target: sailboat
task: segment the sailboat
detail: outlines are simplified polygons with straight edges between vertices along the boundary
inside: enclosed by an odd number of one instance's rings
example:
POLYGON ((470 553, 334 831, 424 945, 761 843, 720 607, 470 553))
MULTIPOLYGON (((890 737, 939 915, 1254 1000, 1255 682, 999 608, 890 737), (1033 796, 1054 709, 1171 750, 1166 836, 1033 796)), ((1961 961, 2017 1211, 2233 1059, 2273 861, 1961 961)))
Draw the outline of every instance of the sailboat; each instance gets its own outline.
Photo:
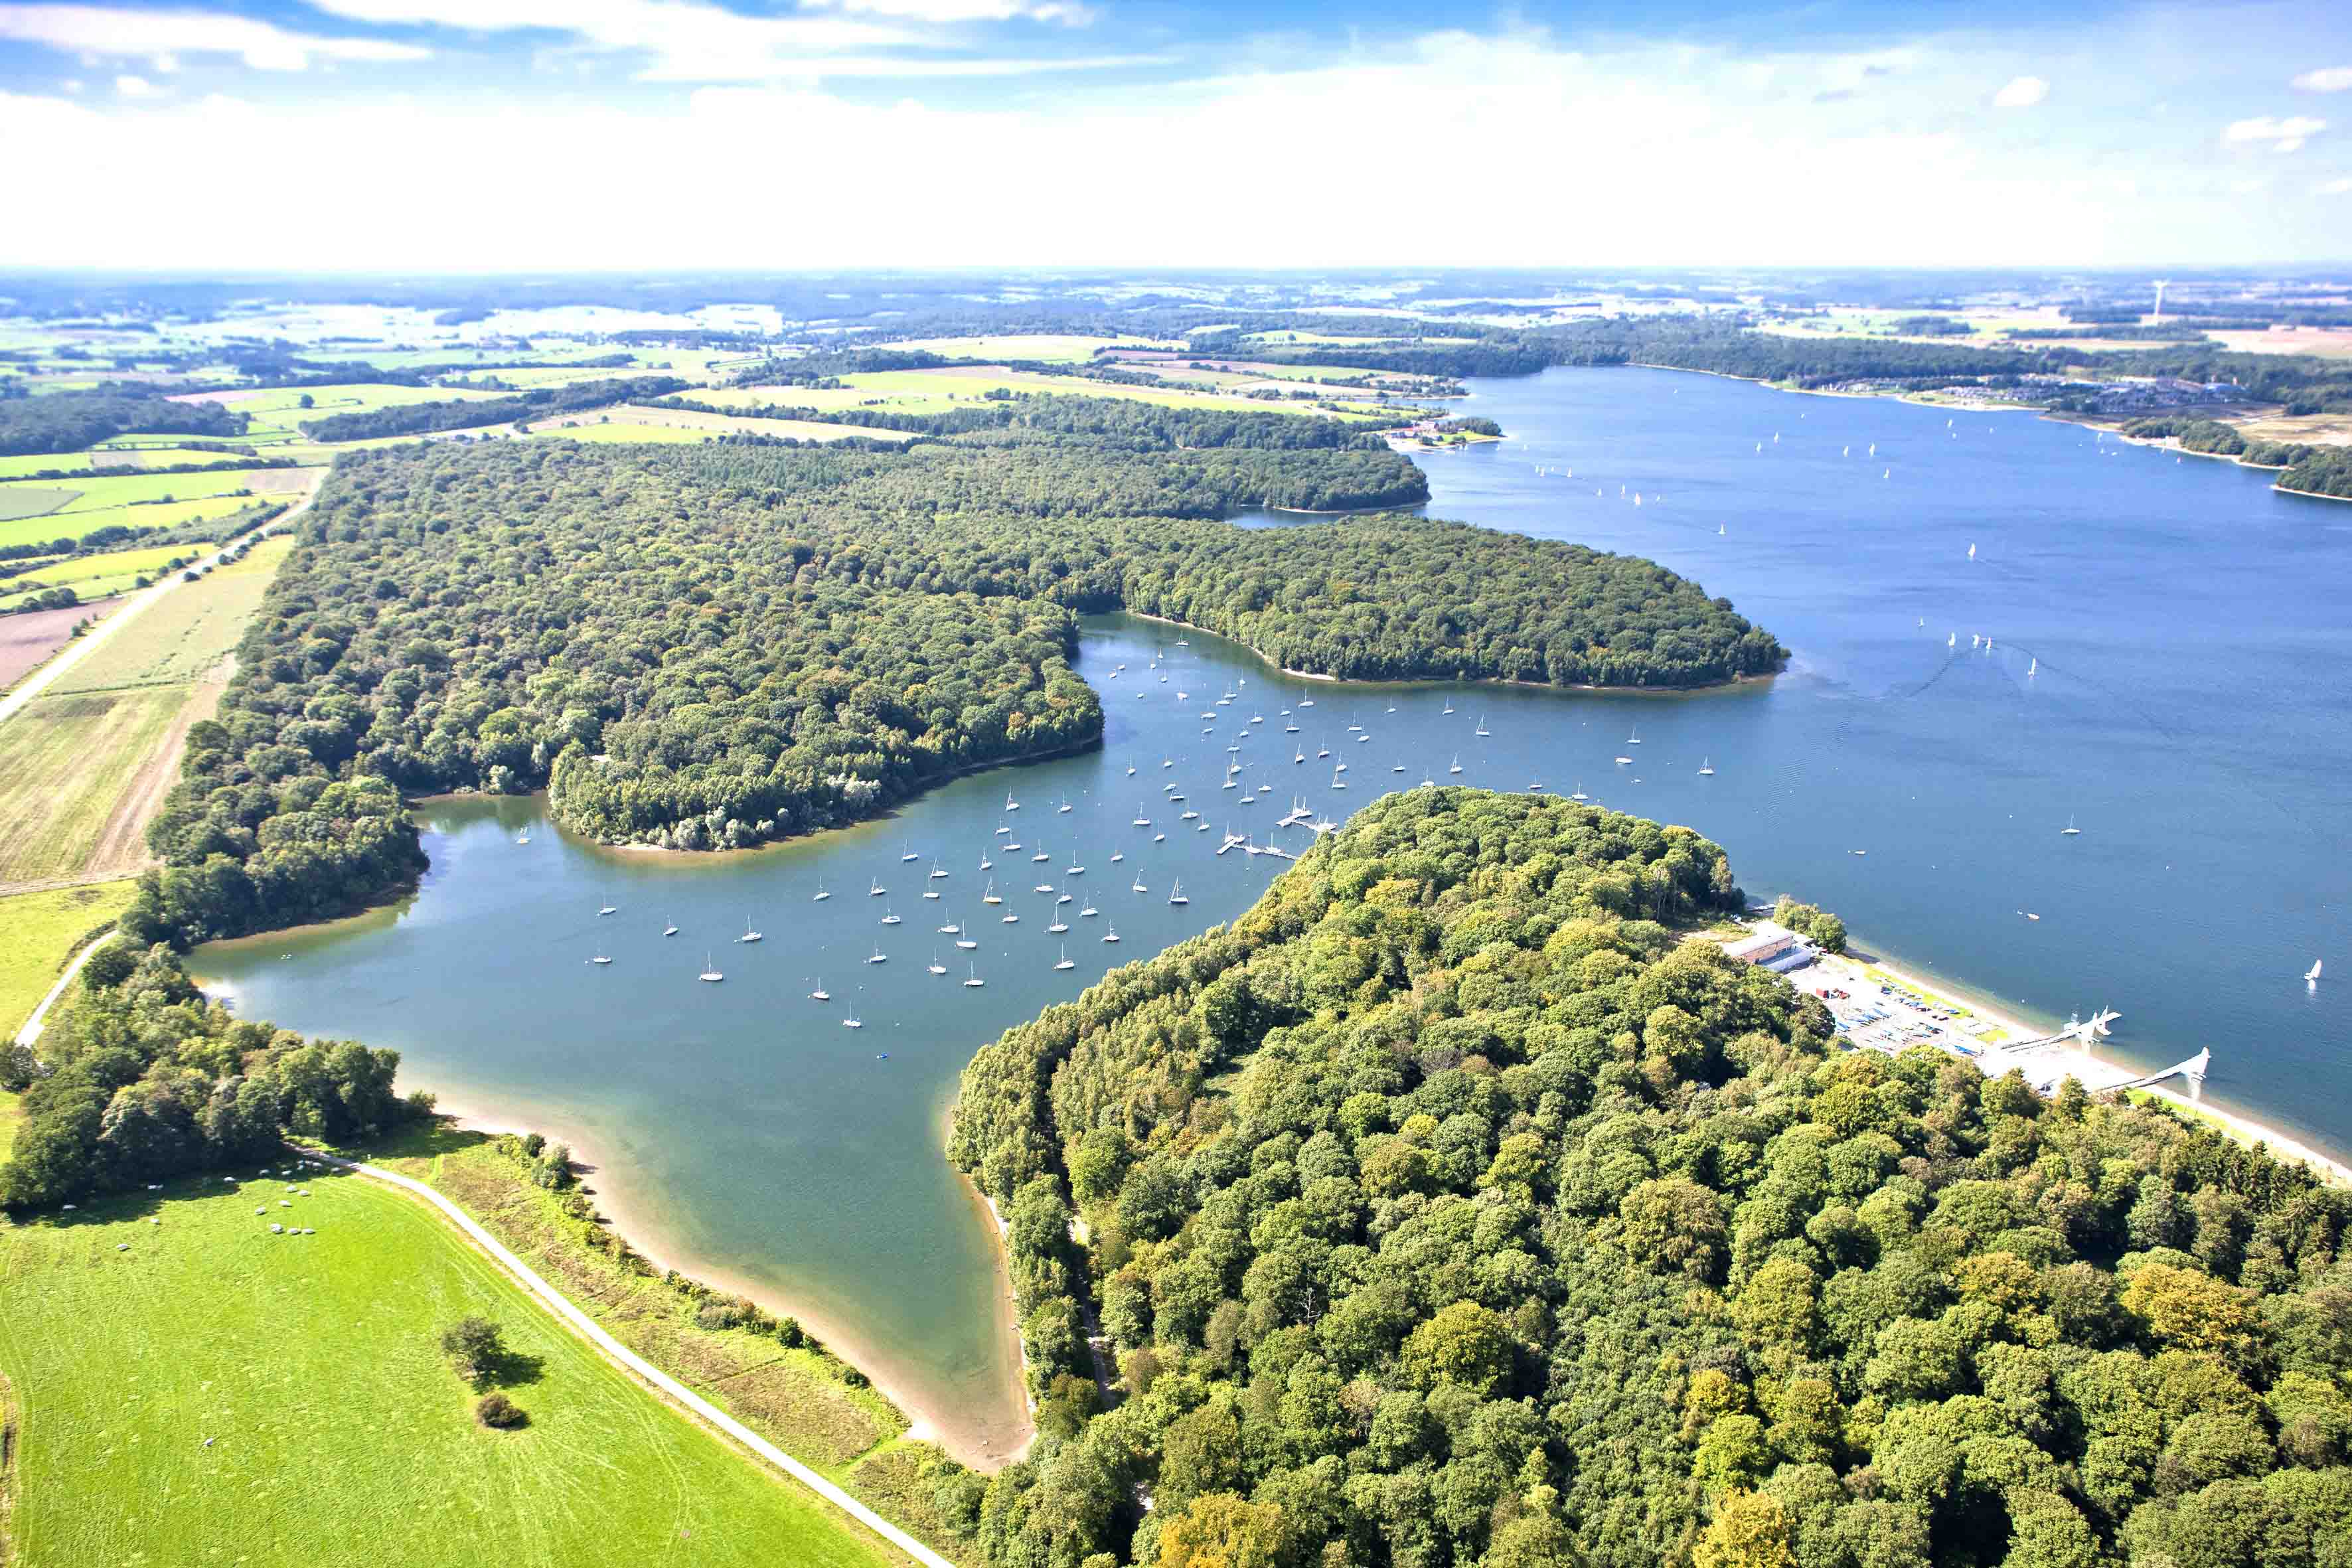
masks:
POLYGON ((1133 880, 1131 884, 1131 890, 1139 895, 1148 890, 1147 886, 1139 874, 1133 880))
POLYGON ((870 964, 880 964, 887 962, 887 955, 882 952, 877 944, 873 953, 866 961, 870 964))
POLYGON ((2081 831, 2075 824, 2074 817, 2070 815, 2069 822, 2062 831, 2062 836, 2078 836, 2081 831))
POLYGON ((1335 771, 1329 787, 1336 790, 1347 789, 1348 785, 1346 782, 1340 775, 1340 772, 1345 770, 1343 766, 1342 770, 1335 771))
POLYGON ((528 829, 520 834, 515 841, 518 845, 526 846, 530 843, 530 837, 528 829))
POLYGON ((591 963, 596 965, 609 965, 613 961, 609 955, 599 955, 593 957, 591 963))
POLYGON ((940 868, 935 858, 929 875, 932 879, 944 879, 948 874, 940 868))
POLYGON ((1449 699, 1445 703, 1442 710, 1442 716, 1449 716, 1454 712, 1454 709, 1449 699))
POLYGON ((1065 795, 1057 809, 1057 814, 1068 814, 1074 809, 1065 795))
POLYGON ((1490 733, 1486 724, 1482 714, 1473 733, 1478 737, 1486 738, 1490 733))
POLYGON ((1054 966, 1056 971, 1064 971, 1075 968, 1075 963, 1067 957, 1066 943, 1059 960, 1054 966))
POLYGON ((1177 879, 1167 901, 1171 906, 1189 905, 1189 899, 1181 890, 1181 879, 1177 879))
POLYGON ((1697 773, 1702 776, 1712 776, 1715 772, 1711 764, 1711 759, 1704 757, 1702 766, 1697 773))
POLYGON ((1003 809, 1007 812, 1014 811, 1020 809, 1020 804, 1008 793, 1003 809))
POLYGON ((1956 647, 1957 642, 1957 633, 1953 632, 1948 638, 1948 648, 1956 647))
POLYGON ((976 963, 971 967, 970 976, 964 984, 967 988, 978 988, 983 986, 985 983, 976 974, 976 963))
POLYGON ((992 877, 989 881, 983 894, 982 901, 985 904, 992 905, 1001 904, 1002 900, 1001 897, 994 894, 992 877))
POLYGON ((1459 761, 1457 752, 1454 757, 1448 770, 1450 774, 1460 774, 1463 770, 1459 761))
POLYGON ((747 919, 746 931, 738 941, 743 943, 756 943, 763 939, 763 933, 754 928, 747 919))
POLYGON ((916 861, 919 858, 916 852, 908 850, 902 853, 901 863, 911 863, 916 861))
POLYGON ((723 973, 717 969, 709 953, 706 953, 706 968, 698 976, 699 980, 706 983, 718 983, 724 980, 723 973))
POLYGON ((2315 984, 2322 975, 2323 961, 2316 959, 2305 973, 2304 977, 2307 984, 2315 984))
POLYGON ((886 914, 880 922, 887 927, 902 923, 900 917, 897 917, 894 911, 886 907, 886 914))
POLYGON ((943 974, 947 972, 945 966, 939 962, 937 952, 935 947, 933 957, 928 967, 928 972, 935 975, 943 974))
POLYGON ((1633 727, 1629 731, 1628 745, 1641 744, 1637 727, 1633 727))
POLYGON ((1972 542, 1968 548, 1967 558, 1973 561, 1976 557, 1977 552, 1976 546, 1972 542))
POLYGON ((843 1021, 844 1026, 854 1029, 863 1028, 863 1023, 856 1016, 854 1001, 849 1007, 847 1015, 843 1021))
POLYGON ((1580 803, 1588 801, 1590 797, 1581 790, 1580 780, 1577 788, 1570 797, 1574 801, 1580 803))
POLYGON ((877 878, 870 880, 869 896, 884 896, 887 890, 877 878))
POLYGON ((1118 943, 1120 940, 1116 931, 1114 922, 1109 928, 1101 941, 1106 943, 1118 943))
POLYGON ((820 980, 816 987, 809 994, 811 998, 822 1002, 830 1002, 830 993, 824 988, 820 980))
POLYGON ((2028 674, 2030 679, 2038 674, 2038 655, 2031 659, 2028 674))
POLYGON ((599 918, 609 916, 616 912, 617 906, 605 905, 599 908, 597 914, 599 918))
POLYGON ((665 938, 677 934, 679 929, 674 924, 667 924, 662 933, 665 938))

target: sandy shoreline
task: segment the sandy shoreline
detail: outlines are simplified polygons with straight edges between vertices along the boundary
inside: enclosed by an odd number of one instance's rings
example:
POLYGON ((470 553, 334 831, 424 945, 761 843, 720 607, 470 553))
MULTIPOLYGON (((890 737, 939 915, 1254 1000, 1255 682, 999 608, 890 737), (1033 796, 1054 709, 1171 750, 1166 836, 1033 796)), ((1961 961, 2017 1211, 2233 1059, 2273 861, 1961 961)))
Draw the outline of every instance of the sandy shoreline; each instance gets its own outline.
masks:
MULTIPOLYGON (((1822 984, 1853 990, 1857 1000, 1874 999, 1877 982, 1864 974, 1865 968, 1927 996, 1957 1003, 2011 1043, 2053 1034, 2050 1026, 2030 1021, 1960 983, 1926 976, 1857 948, 1841 957, 1829 955, 1788 977, 1808 994, 1822 984)), ((2352 1168, 2326 1152, 2245 1114, 2193 1096, 2176 1079, 2134 1091, 2161 1098, 2189 1120, 2214 1122, 2245 1144, 2263 1144, 2284 1163, 2305 1162, 2326 1182, 2352 1185, 2352 1168)), ((2094 1093, 2145 1077, 2143 1068, 2117 1063, 2079 1045, 2047 1046, 2025 1052, 2008 1052, 1992 1043, 1972 1058, 1991 1077, 2019 1067, 2036 1082, 2072 1075, 2094 1093)))
MULTIPOLYGON (((992 1473, 1020 1455, 1032 1434, 1026 1426, 1011 1434, 967 1414, 940 1411, 909 1394, 905 1368, 845 1324, 773 1288, 733 1274, 725 1265, 673 1245, 641 1194, 631 1189, 625 1166, 611 1160, 559 1113, 532 1110, 527 1116, 460 1098, 439 1102, 436 1110, 461 1129, 490 1134, 538 1132, 569 1148, 603 1218, 657 1270, 670 1268, 726 1293, 746 1296, 773 1315, 793 1317, 836 1355, 866 1375, 876 1388, 910 1419, 907 1437, 936 1444, 963 1465, 992 1473)), ((1008 1335, 1012 1331, 1000 1237, 993 1244, 997 1265, 999 1313, 1008 1335)), ((1025 1394, 1016 1392, 1013 1402, 1025 1410, 1025 1394)))

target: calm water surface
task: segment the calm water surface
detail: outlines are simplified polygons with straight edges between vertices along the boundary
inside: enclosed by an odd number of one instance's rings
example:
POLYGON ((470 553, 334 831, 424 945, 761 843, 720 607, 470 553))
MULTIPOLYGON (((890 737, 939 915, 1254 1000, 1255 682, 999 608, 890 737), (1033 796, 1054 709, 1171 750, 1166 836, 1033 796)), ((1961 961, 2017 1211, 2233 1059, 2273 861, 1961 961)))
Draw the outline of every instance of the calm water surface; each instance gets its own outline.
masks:
POLYGON ((2352 1143, 2352 952, 2346 950, 2347 763, 2352 763, 2352 506, 2275 495, 2258 473, 2109 443, 2071 425, 1864 400, 1795 397, 1717 378, 1618 369, 1475 384, 1470 409, 1502 421, 1508 443, 1428 459, 1434 513, 1651 556, 1727 596, 1797 653, 1777 680, 1679 698, 1289 682, 1220 640, 1115 616, 1088 624, 1078 668, 1103 692, 1108 734, 1099 753, 954 782, 879 824, 740 857, 684 859, 615 853, 563 840, 527 801, 436 805, 423 814, 434 868, 408 905, 329 930, 211 947, 198 960, 249 1016, 400 1048, 410 1085, 580 1138, 605 1161, 632 1225, 661 1256, 801 1305, 906 1398, 960 1422, 1009 1435, 1019 1423, 983 1227, 937 1151, 958 1072, 981 1043, 1104 973, 1244 910, 1285 862, 1216 850, 1226 826, 1297 848, 1307 834, 1274 826, 1297 795, 1333 817, 1422 779, 1569 793, 1699 829, 1725 845, 1752 893, 1790 891, 1839 910, 1872 945, 2048 1021, 2104 1005, 2123 1010, 2113 1052, 2156 1067, 2213 1047, 2212 1095, 2340 1152, 2352 1143), (2347 978, 2307 992, 2297 976, 2318 955, 2347 978))

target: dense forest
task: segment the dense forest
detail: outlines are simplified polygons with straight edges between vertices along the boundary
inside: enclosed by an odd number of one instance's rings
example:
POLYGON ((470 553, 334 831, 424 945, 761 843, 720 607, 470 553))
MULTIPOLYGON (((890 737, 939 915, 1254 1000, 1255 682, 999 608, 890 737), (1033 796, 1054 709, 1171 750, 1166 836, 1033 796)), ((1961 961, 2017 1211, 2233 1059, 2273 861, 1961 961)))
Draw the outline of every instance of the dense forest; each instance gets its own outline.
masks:
POLYGON ((137 431, 227 438, 245 433, 248 417, 213 401, 178 402, 142 387, 111 383, 94 390, 47 393, 36 396, 0 395, 0 457, 83 450, 115 437, 137 431))
POLYGON ((279 1152, 285 1132, 341 1141, 369 1136, 430 1110, 429 1099, 399 1100, 393 1091, 398 1054, 346 1042, 310 1041, 259 1022, 240 1021, 200 994, 168 947, 142 952, 117 941, 97 950, 41 1034, 41 1060, 13 1041, 0 1057, 0 1088, 23 1093, 24 1120, 0 1173, 0 1205, 14 1211, 45 1208, 104 1191, 129 1189, 194 1172, 249 1167, 279 1152))
POLYGON ((1097 695, 1069 671, 1077 613, 1125 607, 1234 635, 1291 668, 1352 675, 1690 686, 1772 669, 1782 655, 1775 640, 1686 581, 1640 559, 1402 515, 1352 518, 1287 529, 1240 529, 1220 520, 1246 504, 1348 505, 1423 493, 1418 469, 1388 450, 1244 446, 1136 452, 1115 441, 1006 429, 898 452, 709 443, 689 447, 605 447, 569 443, 443 444, 346 454, 325 486, 249 630, 216 718, 191 727, 182 777, 150 828, 164 869, 147 878, 125 923, 141 940, 186 941, 318 917, 380 895, 422 865, 401 795, 457 787, 515 792, 548 784, 556 817, 588 837, 691 849, 741 846, 870 816, 953 771, 1093 743, 1102 724, 1097 695))
POLYGON ((2279 488, 2309 494, 2352 500, 2352 447, 2251 438, 2228 423, 2209 418, 2157 416, 2131 421, 2123 427, 2124 435, 2143 439, 2175 439, 2184 451, 2234 458, 2248 466, 2281 469, 2279 488))
POLYGON ((494 399, 460 399, 407 404, 328 416, 302 424, 301 429, 316 441, 333 442, 386 438, 496 426, 656 397, 684 390, 689 384, 675 376, 593 379, 565 387, 534 389, 494 399))
POLYGON ((950 1151, 1003 1209, 1041 1438, 998 1477, 943 1482, 938 1513, 990 1567, 1276 1568, 2320 1568, 2352 1562, 2352 1196, 2147 1105, 2094 1103, 2071 1082, 2053 1100, 1926 1047, 1895 1057, 1839 1049, 1820 1003, 1679 929, 1738 901, 1721 851, 1695 834, 1558 800, 1426 787, 1384 798, 1318 846, 1235 922, 1129 966, 983 1048, 965 1074, 950 1151), (1107 1337, 1113 1407, 1101 1408, 1087 1331, 1107 1337))

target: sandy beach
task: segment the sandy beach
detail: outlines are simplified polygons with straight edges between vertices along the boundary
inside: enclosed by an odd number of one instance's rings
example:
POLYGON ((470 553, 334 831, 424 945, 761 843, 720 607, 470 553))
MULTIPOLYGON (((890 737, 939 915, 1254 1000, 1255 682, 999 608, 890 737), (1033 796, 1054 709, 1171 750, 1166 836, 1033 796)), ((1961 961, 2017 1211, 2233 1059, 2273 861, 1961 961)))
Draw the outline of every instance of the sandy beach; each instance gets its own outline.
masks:
MULTIPOLYGON (((2111 1061, 2083 1043, 2049 1039, 2054 1030, 2021 1018, 1947 982, 1928 980, 1855 947, 1843 955, 1826 955, 1787 977, 1808 994, 1843 990, 1849 996, 1824 998, 1848 1038, 1863 1048, 1897 1051, 1914 1044, 1929 1044, 1974 1060, 1990 1076, 2018 1068, 2045 1094, 2070 1075, 2094 1093, 2112 1090, 2147 1075, 2144 1069, 2111 1061)), ((2189 1118, 2212 1124, 2243 1144, 2263 1144, 2284 1162, 2304 1162, 2331 1183, 2352 1185, 2352 1167, 2295 1138, 2193 1094, 2187 1078, 2176 1078, 2132 1091, 2163 1099, 2189 1118)))

